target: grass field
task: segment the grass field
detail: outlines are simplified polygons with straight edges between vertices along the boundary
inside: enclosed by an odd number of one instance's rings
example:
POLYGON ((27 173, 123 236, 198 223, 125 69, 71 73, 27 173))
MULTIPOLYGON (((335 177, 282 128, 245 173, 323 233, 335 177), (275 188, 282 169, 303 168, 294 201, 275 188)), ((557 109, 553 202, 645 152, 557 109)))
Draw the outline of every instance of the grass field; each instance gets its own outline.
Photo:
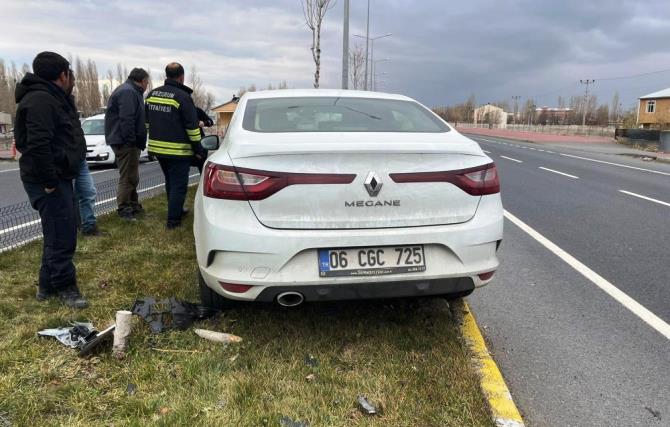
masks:
POLYGON ((446 304, 442 300, 388 301, 306 305, 290 311, 267 305, 241 305, 215 319, 197 323, 198 327, 232 333, 243 337, 243 343, 226 346, 201 339, 190 330, 152 334, 142 320, 135 317, 128 358, 119 362, 106 352, 84 360, 55 340, 36 337, 37 330, 65 325, 74 320, 91 320, 100 330, 112 323, 116 309, 129 309, 137 297, 175 297, 198 302, 195 255, 190 217, 181 231, 164 230, 165 205, 164 196, 144 202, 148 214, 139 223, 127 224, 112 216, 101 218, 101 226, 112 235, 102 238, 80 238, 76 259, 80 287, 92 304, 87 310, 71 311, 54 302, 40 303, 33 299, 41 249, 41 241, 0 256, 0 425, 75 425, 79 426, 162 425, 274 426, 289 425, 286 420, 305 421, 311 426, 492 426, 479 385, 446 304), (361 393, 381 408, 377 416, 362 415, 355 402, 361 393))

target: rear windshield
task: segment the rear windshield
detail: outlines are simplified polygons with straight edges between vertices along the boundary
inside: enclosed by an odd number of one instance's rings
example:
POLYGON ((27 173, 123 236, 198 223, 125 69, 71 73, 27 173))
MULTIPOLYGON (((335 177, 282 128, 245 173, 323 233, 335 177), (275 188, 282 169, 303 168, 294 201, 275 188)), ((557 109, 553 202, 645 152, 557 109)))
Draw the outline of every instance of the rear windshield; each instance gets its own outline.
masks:
POLYGON ((100 119, 87 119, 82 124, 82 128, 85 135, 105 135, 105 125, 104 120, 100 119))
POLYGON ((292 98, 280 98, 252 99, 247 102, 243 120, 243 128, 248 131, 276 133, 289 132, 379 132, 440 133, 449 131, 449 127, 425 108, 415 102, 398 100, 363 98, 329 97, 296 97, 292 98))

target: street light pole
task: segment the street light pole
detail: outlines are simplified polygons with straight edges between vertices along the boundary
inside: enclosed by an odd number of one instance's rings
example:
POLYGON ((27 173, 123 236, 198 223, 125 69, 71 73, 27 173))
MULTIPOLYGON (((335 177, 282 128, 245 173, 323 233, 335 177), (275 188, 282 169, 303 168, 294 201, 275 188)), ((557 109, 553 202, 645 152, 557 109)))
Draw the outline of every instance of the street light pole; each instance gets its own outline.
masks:
POLYGON ((350 0, 344 0, 343 42, 342 72, 342 89, 348 89, 348 84, 349 78, 348 74, 349 68, 349 13, 350 0))
POLYGON ((588 80, 590 79, 582 80, 580 78, 580 83, 584 84, 585 86, 585 91, 583 109, 583 121, 582 126, 585 126, 586 120, 586 112, 588 104, 588 88, 590 84, 594 84, 596 80, 588 80))
POLYGON ((367 92, 368 88, 368 62, 369 40, 370 42, 369 33, 370 10, 370 0, 368 0, 367 5, 367 15, 366 34, 365 39, 366 37, 366 42, 365 65, 365 71, 364 88, 367 92))

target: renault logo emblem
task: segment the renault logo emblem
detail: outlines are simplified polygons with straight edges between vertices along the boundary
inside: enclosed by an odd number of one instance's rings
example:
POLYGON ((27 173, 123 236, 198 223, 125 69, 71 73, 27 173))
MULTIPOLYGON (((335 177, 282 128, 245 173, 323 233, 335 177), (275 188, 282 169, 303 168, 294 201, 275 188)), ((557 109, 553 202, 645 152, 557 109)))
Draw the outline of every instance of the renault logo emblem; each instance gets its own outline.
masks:
POLYGON ((379 193, 383 185, 379 176, 375 172, 371 171, 368 175, 365 181, 364 185, 367 191, 371 197, 376 197, 379 193))

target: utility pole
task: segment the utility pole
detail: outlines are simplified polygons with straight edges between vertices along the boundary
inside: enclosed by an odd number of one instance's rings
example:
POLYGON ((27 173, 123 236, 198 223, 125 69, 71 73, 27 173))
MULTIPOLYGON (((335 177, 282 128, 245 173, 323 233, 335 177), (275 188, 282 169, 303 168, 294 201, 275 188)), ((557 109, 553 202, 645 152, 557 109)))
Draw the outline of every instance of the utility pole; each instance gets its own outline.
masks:
POLYGON ((514 124, 516 124, 518 108, 518 102, 520 98, 520 96, 515 96, 517 95, 513 96, 512 97, 514 101, 514 124))
POLYGON ((365 64, 365 71, 364 88, 367 92, 368 88, 368 63, 369 55, 368 57, 369 49, 369 40, 370 42, 369 33, 370 11, 370 0, 368 0, 367 5, 367 14, 366 37, 366 41, 365 64))
POLYGON ((348 89, 349 75, 348 77, 349 61, 349 12, 350 0, 344 0, 343 42, 342 72, 342 89, 348 89))
POLYGON ((583 107, 583 121, 582 126, 585 126, 586 122, 586 112, 587 108, 588 98, 589 85, 595 83, 595 80, 591 79, 591 80, 587 79, 583 80, 580 79, 580 83, 585 85, 585 91, 583 107))

